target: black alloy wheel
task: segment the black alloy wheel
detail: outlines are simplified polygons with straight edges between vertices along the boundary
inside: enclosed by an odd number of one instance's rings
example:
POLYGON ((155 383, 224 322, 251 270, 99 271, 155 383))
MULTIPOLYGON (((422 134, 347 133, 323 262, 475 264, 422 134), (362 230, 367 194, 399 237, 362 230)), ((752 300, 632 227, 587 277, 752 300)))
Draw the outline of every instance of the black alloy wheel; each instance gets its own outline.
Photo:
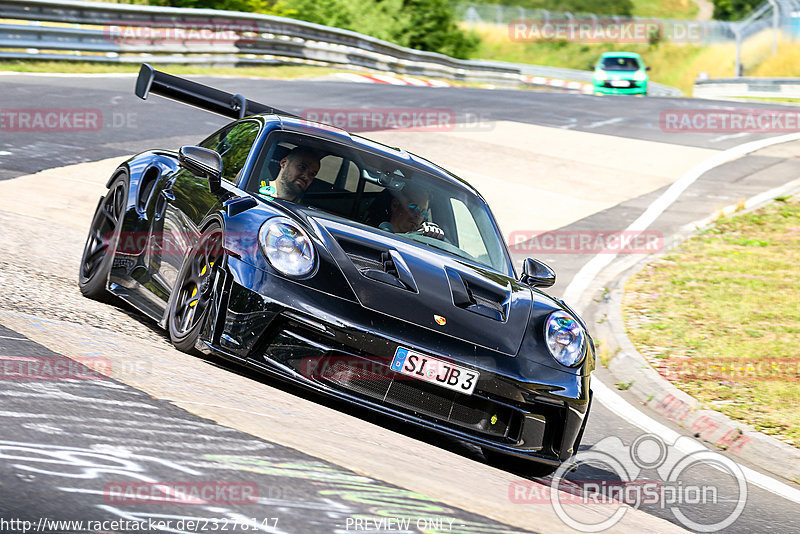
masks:
POLYGON ((181 351, 196 354, 200 353, 195 347, 212 302, 214 278, 214 273, 220 266, 222 259, 223 232, 219 224, 213 224, 203 233, 197 246, 188 254, 178 275, 170 302, 168 325, 170 338, 174 346, 181 351))
POLYGON ((79 272, 79 287, 82 294, 86 297, 98 300, 108 300, 110 295, 107 290, 108 276, 112 266, 127 201, 128 187, 128 174, 126 170, 120 170, 106 195, 100 200, 92 222, 82 257, 79 272))

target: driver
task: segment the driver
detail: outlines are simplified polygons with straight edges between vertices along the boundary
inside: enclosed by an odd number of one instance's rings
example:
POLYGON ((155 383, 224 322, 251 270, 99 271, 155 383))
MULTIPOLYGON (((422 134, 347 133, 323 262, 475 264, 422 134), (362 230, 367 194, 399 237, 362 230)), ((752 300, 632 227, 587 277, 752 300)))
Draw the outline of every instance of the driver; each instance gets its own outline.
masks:
POLYGON ((320 156, 314 151, 308 147, 298 146, 291 150, 280 162, 280 170, 274 182, 275 192, 275 197, 280 199, 297 202, 315 178, 320 169, 320 156))
POLYGON ((434 223, 427 221, 430 215, 428 191, 408 184, 402 190, 392 191, 392 197, 389 208, 390 217, 388 221, 382 222, 378 227, 383 230, 394 233, 407 233, 418 231, 424 236, 443 240, 445 236, 440 227, 434 223))

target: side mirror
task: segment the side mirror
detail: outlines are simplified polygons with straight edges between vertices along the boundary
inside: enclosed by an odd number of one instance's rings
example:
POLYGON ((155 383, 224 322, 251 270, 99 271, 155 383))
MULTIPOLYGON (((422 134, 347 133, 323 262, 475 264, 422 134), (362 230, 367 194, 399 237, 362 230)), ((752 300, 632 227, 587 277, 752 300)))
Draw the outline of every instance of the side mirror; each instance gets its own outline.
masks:
POLYGON ((597 67, 593 64, 590 64, 588 67, 589 70, 595 70, 596 68, 597 67))
POLYGON ((532 287, 549 287, 554 285, 556 280, 556 274, 548 265, 538 260, 531 258, 527 258, 524 262, 523 269, 523 273, 520 278, 520 282, 524 283, 532 287))
POLYGON ((652 70, 651 69, 650 65, 649 67, 648 65, 645 70, 648 71, 652 70))
POLYGON ((221 176, 223 167, 222 160, 219 154, 212 150, 195 146, 182 146, 179 151, 179 164, 197 176, 202 176, 207 178, 209 182, 209 189, 211 193, 216 193, 221 187, 221 176))

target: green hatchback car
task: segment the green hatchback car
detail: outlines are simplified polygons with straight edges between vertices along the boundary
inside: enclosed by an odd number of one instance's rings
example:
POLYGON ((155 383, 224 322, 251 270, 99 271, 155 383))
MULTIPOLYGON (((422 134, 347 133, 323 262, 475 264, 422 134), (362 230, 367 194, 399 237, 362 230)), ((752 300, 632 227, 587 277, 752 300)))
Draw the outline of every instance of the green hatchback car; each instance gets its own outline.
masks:
POLYGON ((645 66, 641 57, 637 53, 621 52, 608 52, 603 54, 593 68, 593 82, 594 94, 639 94, 646 95, 649 77, 647 73, 651 68, 645 66))

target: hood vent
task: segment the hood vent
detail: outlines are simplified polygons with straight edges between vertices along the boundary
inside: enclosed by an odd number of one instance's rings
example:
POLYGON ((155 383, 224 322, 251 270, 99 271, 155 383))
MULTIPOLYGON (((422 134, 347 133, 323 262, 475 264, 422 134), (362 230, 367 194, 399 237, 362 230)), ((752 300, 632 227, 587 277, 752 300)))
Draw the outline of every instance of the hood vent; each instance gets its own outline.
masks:
POLYGON ((510 288, 492 284, 473 276, 446 267, 445 269, 452 294, 454 305, 480 315, 502 322, 506 320, 511 299, 511 292, 510 288))
POLYGON ((347 256, 353 263, 362 275, 368 278, 403 289, 418 292, 418 289, 409 269, 401 255, 395 249, 383 249, 370 246, 366 244, 338 237, 337 241, 347 256))

